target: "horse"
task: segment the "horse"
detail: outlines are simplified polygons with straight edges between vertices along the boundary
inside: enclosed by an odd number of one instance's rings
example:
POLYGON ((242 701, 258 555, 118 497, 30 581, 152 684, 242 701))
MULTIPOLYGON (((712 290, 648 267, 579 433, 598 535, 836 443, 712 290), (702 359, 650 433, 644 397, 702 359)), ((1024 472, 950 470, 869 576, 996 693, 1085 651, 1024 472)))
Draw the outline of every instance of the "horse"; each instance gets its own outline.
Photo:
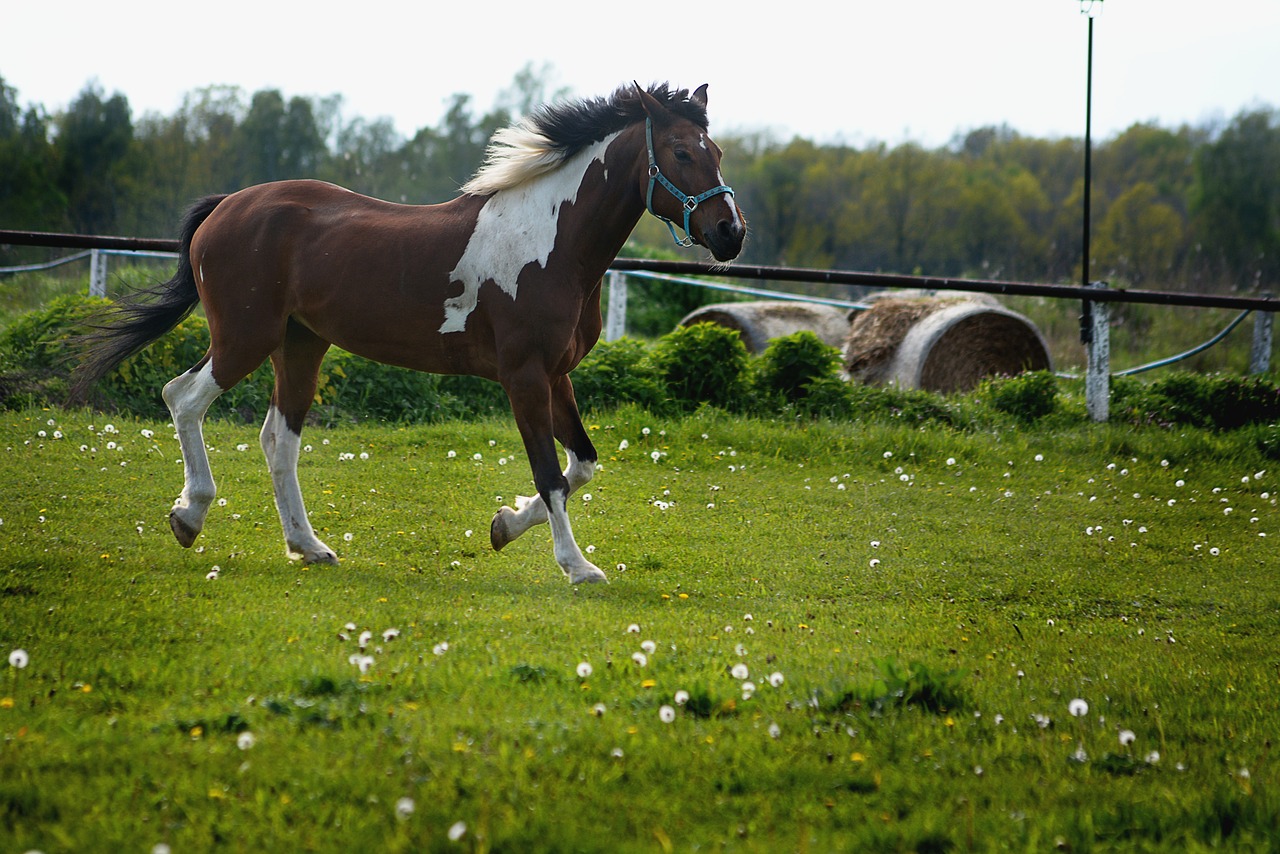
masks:
POLYGON ((741 253, 747 224, 720 172, 721 150, 708 135, 706 84, 693 91, 635 84, 601 97, 545 105, 492 136, 483 163, 454 200, 436 205, 396 205, 311 179, 262 184, 196 201, 182 219, 178 270, 169 281, 128 294, 93 328, 73 386, 73 401, 123 361, 167 333, 201 302, 208 321, 210 344, 202 359, 162 388, 183 453, 184 485, 169 514, 170 529, 183 548, 194 545, 217 493, 201 430, 210 403, 269 359, 274 369, 274 392, 260 434, 289 558, 311 564, 337 563, 336 553, 316 536, 307 515, 297 475, 301 432, 315 396, 321 360, 331 345, 382 363, 438 374, 469 374, 497 381, 505 390, 527 454, 537 495, 500 508, 490 522, 490 544, 497 551, 535 525, 550 522, 555 560, 573 584, 607 580, 576 544, 567 510, 568 497, 593 477, 598 457, 580 417, 569 374, 598 341, 602 326, 600 299, 603 276, 646 209, 665 223, 679 246, 701 246, 723 265, 741 253), (562 471, 556 442, 564 448, 568 465, 562 471))

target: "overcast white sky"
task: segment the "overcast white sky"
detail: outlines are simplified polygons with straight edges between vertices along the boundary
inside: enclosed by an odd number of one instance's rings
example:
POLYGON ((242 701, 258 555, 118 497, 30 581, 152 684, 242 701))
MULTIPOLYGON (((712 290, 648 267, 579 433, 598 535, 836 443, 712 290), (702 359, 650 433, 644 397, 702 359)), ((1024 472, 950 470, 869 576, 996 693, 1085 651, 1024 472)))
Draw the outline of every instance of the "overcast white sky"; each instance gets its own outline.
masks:
MULTIPOLYGON (((972 128, 1003 123, 1024 134, 1045 137, 1083 135, 1087 25, 1077 0, 957 0, 717 2, 603 0, 427 2, 282 3, 238 0, 205 3, 144 0, 114 4, 76 1, 7 3, 0 35, 0 78, 18 90, 18 101, 60 111, 94 78, 108 94, 126 95, 135 115, 176 112, 186 92, 212 84, 237 84, 247 93, 275 87, 287 97, 342 94, 347 117, 390 118, 404 136, 437 124, 452 93, 469 93, 482 114, 525 64, 551 64, 553 87, 568 87, 575 95, 603 95, 631 79, 690 87, 709 82, 712 132, 771 130, 782 140, 796 134, 819 142, 917 141, 935 147, 972 128)), ((1094 24, 1094 139, 1105 139, 1136 122, 1155 121, 1165 126, 1229 119, 1243 107, 1280 106, 1280 0, 1105 0, 1094 24)))

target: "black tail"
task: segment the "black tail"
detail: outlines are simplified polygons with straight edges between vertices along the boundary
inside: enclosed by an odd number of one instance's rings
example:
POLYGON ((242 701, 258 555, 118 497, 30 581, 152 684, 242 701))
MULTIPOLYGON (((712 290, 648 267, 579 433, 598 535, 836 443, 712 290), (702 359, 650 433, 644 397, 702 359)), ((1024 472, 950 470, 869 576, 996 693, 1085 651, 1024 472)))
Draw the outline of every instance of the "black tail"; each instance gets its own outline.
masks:
POLYGON ((191 243, 196 231, 227 195, 211 195, 193 203, 184 216, 180 239, 178 268, 172 279, 158 285, 133 292, 90 321, 91 332, 81 337, 77 343, 82 359, 75 372, 69 395, 69 403, 82 403, 91 387, 122 362, 171 330, 191 312, 199 301, 190 255, 191 243))

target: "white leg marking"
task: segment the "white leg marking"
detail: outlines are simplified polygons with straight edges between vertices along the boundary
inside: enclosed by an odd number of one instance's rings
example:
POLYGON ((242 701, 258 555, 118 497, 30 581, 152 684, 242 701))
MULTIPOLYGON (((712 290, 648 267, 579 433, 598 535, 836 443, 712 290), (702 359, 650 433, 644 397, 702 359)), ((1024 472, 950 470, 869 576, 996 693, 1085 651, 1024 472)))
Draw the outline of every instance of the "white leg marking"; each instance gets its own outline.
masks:
POLYGON ((606 576, 600 569, 585 558, 574 539, 567 511, 567 502, 568 494, 564 492, 553 492, 551 496, 551 509, 549 515, 555 557, 558 564, 573 583, 606 581, 606 576))
POLYGON ((181 447, 184 464, 184 487, 170 514, 170 523, 175 535, 184 547, 189 547, 202 529, 209 508, 216 494, 216 487, 211 472, 202 434, 202 422, 211 403, 223 392, 212 377, 212 363, 208 362, 199 372, 185 373, 168 382, 161 393, 170 410, 181 447))
POLYGON ((275 406, 271 406, 263 425, 260 441, 272 479, 275 501, 284 533, 287 554, 290 559, 300 559, 307 563, 336 563, 337 559, 333 551, 316 537, 307 515, 297 476, 297 468, 300 446, 300 436, 288 428, 285 418, 275 406))
MULTIPOLYGON (((517 496, 516 509, 503 507, 499 512, 505 534, 501 546, 515 539, 534 526, 548 521, 547 507, 540 496, 517 496)), ((568 466, 564 473, 569 483, 569 495, 591 480, 595 472, 595 462, 581 462, 572 451, 567 451, 568 466)), ((495 547, 502 547, 495 542, 495 547)))

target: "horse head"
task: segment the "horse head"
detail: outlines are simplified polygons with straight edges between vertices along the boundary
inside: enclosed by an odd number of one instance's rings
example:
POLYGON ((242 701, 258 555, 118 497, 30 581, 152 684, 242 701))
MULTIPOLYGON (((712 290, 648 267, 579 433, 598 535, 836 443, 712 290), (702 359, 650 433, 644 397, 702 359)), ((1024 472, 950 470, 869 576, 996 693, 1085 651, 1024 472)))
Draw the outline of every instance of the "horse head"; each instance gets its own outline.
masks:
MULTIPOLYGON (((734 200, 732 189, 725 184, 720 172, 721 150, 710 137, 705 124, 673 111, 637 84, 637 89, 646 114, 646 135, 648 166, 645 179, 646 206, 652 214, 667 223, 678 244, 705 246, 719 262, 731 261, 741 252, 746 233, 745 222, 734 200), (687 237, 683 240, 676 236, 675 227, 681 224, 687 237)), ((690 102, 704 117, 707 101, 707 87, 704 83, 690 97, 690 102)))

